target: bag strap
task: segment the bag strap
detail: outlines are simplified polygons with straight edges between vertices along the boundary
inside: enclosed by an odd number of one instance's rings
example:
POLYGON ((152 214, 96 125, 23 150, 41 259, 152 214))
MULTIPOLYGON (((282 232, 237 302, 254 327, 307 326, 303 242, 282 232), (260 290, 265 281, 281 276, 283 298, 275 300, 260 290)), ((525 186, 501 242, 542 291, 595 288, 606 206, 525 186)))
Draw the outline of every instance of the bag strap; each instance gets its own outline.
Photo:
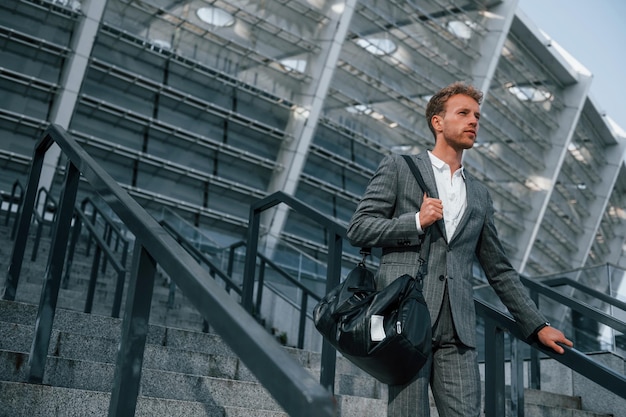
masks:
MULTIPOLYGON (((423 241, 420 249, 419 266, 417 276, 417 280, 423 279, 428 274, 427 261, 430 250, 431 233, 429 227, 425 232, 423 241)), ((419 169, 410 155, 402 155, 419 185, 423 191, 430 195, 429 189, 426 185, 419 169)))
POLYGON ((421 189, 429 195, 431 195, 430 191, 426 185, 420 171, 413 160, 410 155, 402 155, 419 185, 421 189))
POLYGON ((360 249, 360 253, 362 257, 362 259, 359 263, 358 265, 360 265, 364 267, 366 266, 366 260, 367 256, 371 255, 371 251, 372 251, 370 247, 364 247, 360 249))
MULTIPOLYGON (((426 275, 428 271, 427 265, 427 261, 430 250, 430 229, 426 229, 420 249, 419 265, 416 278, 421 282, 426 275)), ((428 194, 430 194, 429 190, 424 181, 421 173, 410 155, 402 155, 419 185, 422 190, 428 194)), ((361 263, 364 267, 367 256, 371 254, 371 248, 367 247, 363 247, 360 251, 362 258, 361 263)))

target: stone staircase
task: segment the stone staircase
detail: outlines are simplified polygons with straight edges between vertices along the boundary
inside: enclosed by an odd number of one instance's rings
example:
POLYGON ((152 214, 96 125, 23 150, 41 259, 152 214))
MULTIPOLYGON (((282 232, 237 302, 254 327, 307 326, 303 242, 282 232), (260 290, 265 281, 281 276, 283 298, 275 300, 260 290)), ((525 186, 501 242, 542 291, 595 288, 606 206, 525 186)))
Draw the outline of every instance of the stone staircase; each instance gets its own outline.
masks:
MULTIPOLYGON (((113 276, 106 275, 99 279, 93 314, 82 314, 90 268, 90 259, 75 258, 69 288, 61 290, 43 384, 27 384, 28 359, 47 254, 47 245, 43 243, 37 262, 25 262, 15 302, 0 301, 0 417, 37 416, 107 416, 122 320, 110 317, 114 285, 113 276)), ((215 334, 201 332, 202 319, 179 295, 173 308, 167 308, 167 288, 157 281, 151 315, 151 322, 144 359, 140 395, 135 416, 236 417, 275 417, 287 415, 221 339, 215 334)), ((386 417, 386 387, 357 369, 348 362, 339 357, 337 365, 336 393, 340 417, 386 417)), ((581 398, 527 390, 525 407, 527 417, 594 417, 609 416, 581 411, 581 398)), ((319 376, 321 354, 285 347, 313 375, 319 376)), ((0 225, 0 270, 7 271, 12 247, 8 229, 0 225)), ((432 417, 438 416, 431 403, 432 417)))
MULTIPOLYGON (((1 301, 0 306, 0 371, 1 377, 0 416, 70 416, 107 416, 109 393, 111 391, 121 320, 60 309, 57 313, 43 385, 24 384, 27 379, 27 363, 37 306, 25 303, 1 301), (20 395, 7 395, 11 392, 20 395)), ((157 416, 242 416, 277 417, 286 415, 241 362, 216 335, 155 325, 151 325, 144 360, 140 398, 136 415, 157 416)), ((357 375, 343 376, 339 384, 344 392, 350 391, 350 395, 340 395, 338 400, 344 416, 384 416, 384 405, 379 384, 369 378, 357 375)), ((319 367, 319 354, 286 348, 306 367, 314 373, 319 367)))

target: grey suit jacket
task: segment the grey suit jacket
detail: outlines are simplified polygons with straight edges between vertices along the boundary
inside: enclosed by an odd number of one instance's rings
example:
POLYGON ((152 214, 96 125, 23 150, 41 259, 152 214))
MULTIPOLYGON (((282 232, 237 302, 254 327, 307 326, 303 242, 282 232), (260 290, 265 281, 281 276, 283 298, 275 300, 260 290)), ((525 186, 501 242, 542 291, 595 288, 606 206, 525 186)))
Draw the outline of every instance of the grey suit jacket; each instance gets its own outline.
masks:
MULTIPOLYGON (((493 219, 493 203, 486 187, 466 172, 467 208, 453 236, 446 237, 443 221, 430 226, 431 244, 428 262, 428 275, 424 283, 424 295, 434 324, 442 304, 445 285, 447 281, 454 324, 461 342, 470 347, 476 347, 476 323, 473 297, 472 268, 475 258, 479 261, 492 287, 518 323, 524 333, 529 336, 546 320, 536 307, 508 259, 497 235, 493 219)), ((380 289, 405 273, 415 275, 417 271, 418 251, 423 237, 418 234, 414 214, 420 209, 424 194, 401 155, 392 154, 384 158, 372 178, 350 222, 347 235, 352 245, 360 247, 383 247, 383 252, 376 278, 380 289)), ((413 157, 431 193, 430 197, 439 198, 430 158, 426 152, 413 157)))

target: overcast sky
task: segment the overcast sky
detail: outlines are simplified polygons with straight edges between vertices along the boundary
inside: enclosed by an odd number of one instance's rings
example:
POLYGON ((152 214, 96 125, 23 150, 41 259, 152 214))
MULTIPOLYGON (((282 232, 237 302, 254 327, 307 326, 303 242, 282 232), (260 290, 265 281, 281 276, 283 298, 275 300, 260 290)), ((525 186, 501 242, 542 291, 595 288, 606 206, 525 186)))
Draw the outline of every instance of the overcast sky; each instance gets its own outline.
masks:
POLYGON ((622 129, 626 131, 626 107, 623 102, 626 97, 626 0, 519 0, 518 6, 531 21, 551 38, 559 44, 594 75, 589 93, 599 110, 609 115, 622 129))

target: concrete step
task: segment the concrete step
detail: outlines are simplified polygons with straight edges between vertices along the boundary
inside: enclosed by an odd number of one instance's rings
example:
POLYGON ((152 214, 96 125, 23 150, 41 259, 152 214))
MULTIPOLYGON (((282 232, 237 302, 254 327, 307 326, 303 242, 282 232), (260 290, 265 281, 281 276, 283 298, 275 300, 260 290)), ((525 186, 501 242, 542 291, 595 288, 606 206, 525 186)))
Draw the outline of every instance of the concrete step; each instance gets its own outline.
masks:
MULTIPOLYGON (((250 381, 256 381, 252 374, 217 335, 152 325, 149 329, 148 341, 144 358, 144 367, 168 371, 173 371, 250 381)), ((54 327, 48 354, 69 359, 97 361, 107 363, 114 363, 116 359, 121 320, 64 310, 59 310, 55 317, 54 327)), ((29 353, 32 341, 36 311, 35 306, 21 303, 0 302, 0 348, 16 352, 29 353)), ((339 358, 337 366, 336 393, 344 394, 376 398, 386 398, 386 390, 383 385, 358 369, 344 359, 339 358)), ((319 354, 285 347, 286 351, 318 378, 321 358, 319 354)))
MULTIPOLYGON (((169 289, 156 285, 152 302, 150 321, 157 324, 196 330, 202 330, 203 318, 193 306, 178 292, 173 308, 168 306, 169 289)), ((57 305, 60 308, 78 311, 84 311, 87 297, 87 287, 74 286, 67 289, 60 289, 57 305)), ((96 289, 92 308, 92 312, 101 315, 112 315, 115 287, 112 283, 109 287, 96 289)), ((37 282, 20 279, 16 295, 16 301, 33 304, 38 302, 43 286, 43 277, 37 282)), ((123 315, 125 301, 123 297, 119 316, 123 315)))
MULTIPOLYGON (((92 391, 70 388, 14 382, 0 381, 0 417, 101 417, 108 415, 110 392, 92 391)), ((138 399, 135 417, 153 417, 157 416, 182 417, 289 417, 286 413, 279 411, 258 410, 240 407, 216 406, 196 401, 184 401, 151 397, 142 395, 138 399)))
MULTIPOLYGON (((612 417, 612 415, 598 413, 582 410, 582 402, 580 397, 552 393, 531 389, 525 389, 524 396, 524 406, 525 416, 530 417, 612 417)), ((507 413, 513 417, 510 408, 510 402, 507 400, 507 413)))
POLYGON ((577 396, 573 396, 553 393, 548 393, 543 391, 532 389, 526 389, 524 393, 525 402, 527 407, 531 404, 557 408, 576 409, 578 410, 582 408, 581 398, 577 396))
MULTIPOLYGON (((144 368, 245 381, 256 382, 256 378, 238 358, 224 349, 226 354, 207 353, 152 344, 147 344, 144 356, 144 368)), ((49 350, 51 356, 74 360, 86 360, 114 364, 117 357, 118 340, 81 335, 55 330, 52 335, 49 350)), ((336 393, 380 399, 384 391, 379 383, 369 377, 337 373, 336 393)), ((33 326, 22 325, 0 322, 0 349, 27 354, 30 350, 33 333, 33 326)), ((293 356, 319 380, 318 364, 307 361, 305 356, 299 355, 297 350, 292 350, 293 356)))
MULTIPOLYGON (((140 394, 145 396, 187 401, 197 401, 207 403, 213 406, 232 406, 273 411, 282 411, 278 405, 262 386, 257 383, 178 372, 163 371, 143 367, 140 394)), ((110 392, 112 388, 115 365, 110 363, 71 359, 51 356, 47 360, 43 383, 45 385, 93 391, 110 392)), ((0 351, 0 361, 4 364, 9 365, 9 369, 2 369, 2 381, 22 382, 27 380, 27 366, 18 366, 28 362, 28 354, 6 351, 0 351)))
MULTIPOLYGON (((15 382, 0 381, 0 417, 101 417, 107 415, 111 393, 15 382)), ((140 395, 138 399, 135 417, 154 417, 158 416, 177 417, 289 417, 285 412, 253 409, 233 406, 213 406, 209 404, 196 401, 185 401, 151 397, 140 395)), ((372 414, 371 408, 384 409, 381 405, 363 404, 357 399, 346 396, 337 397, 338 404, 341 410, 341 417, 375 416, 384 417, 387 413, 372 414)))
MULTIPOLYGON (((143 368, 140 392, 141 397, 150 397, 189 402, 200 402, 213 408, 226 407, 233 407, 269 413, 282 413, 282 409, 260 384, 254 382, 243 381, 143 368)), ((114 373, 114 365, 112 364, 82 360, 73 360, 56 357, 48 357, 43 385, 92 392, 110 392, 114 373)), ((384 417, 385 401, 367 398, 342 395, 337 395, 338 402, 342 408, 341 415, 345 417, 384 417)), ((1 380, 17 383, 25 381, 28 355, 23 353, 4 351, 0 351, 1 380)), ((0 398, 0 404, 4 402, 4 398, 0 398)), ((0 397, 4 397, 5 393, 1 392, 0 397)))
MULTIPOLYGON (((231 379, 237 379, 253 383, 253 376, 242 371, 241 367, 230 360, 216 357, 210 358, 196 352, 189 352, 149 345, 146 350, 146 357, 142 382, 142 395, 150 397, 156 396, 183 401, 197 400, 214 401, 226 390, 234 388, 240 397, 237 406, 242 406, 242 400, 258 402, 262 395, 257 394, 259 386, 247 391, 231 379), (170 386, 177 387, 174 391, 170 390, 170 386), (219 385, 226 384, 226 388, 219 385)), ((97 339, 85 344, 81 347, 70 341, 73 337, 78 342, 85 336, 80 336, 59 332, 54 354, 57 356, 50 358, 46 375, 52 375, 43 382, 50 385, 94 391, 108 391, 115 367, 112 363, 96 363, 115 356, 115 352, 112 346, 99 351, 105 358, 91 356, 92 344, 101 345, 97 339), (90 359, 78 360, 66 359, 70 356, 86 356, 90 359), (67 349, 75 349, 74 353, 67 349)), ((580 399, 572 397, 526 390, 526 416, 567 417, 597 417, 601 415, 579 411, 580 399)), ((385 397, 372 392, 370 397, 378 397, 378 400, 365 400, 361 397, 340 395, 343 416, 353 415, 360 416, 385 415, 385 397)), ((0 363, 9 365, 0 372, 1 379, 18 382, 26 379, 27 353, 0 352, 0 363)), ((12 339, 16 345, 18 338, 12 336, 28 333, 26 326, 5 323, 0 329, 3 340, 12 339)), ((25 348, 29 344, 28 337, 21 336, 22 344, 25 348)), ((437 411, 433 409, 432 417, 437 417, 437 411)))
POLYGON ((525 416, 528 417, 613 417, 613 414, 601 414, 583 410, 551 407, 538 404, 525 404, 525 416))

